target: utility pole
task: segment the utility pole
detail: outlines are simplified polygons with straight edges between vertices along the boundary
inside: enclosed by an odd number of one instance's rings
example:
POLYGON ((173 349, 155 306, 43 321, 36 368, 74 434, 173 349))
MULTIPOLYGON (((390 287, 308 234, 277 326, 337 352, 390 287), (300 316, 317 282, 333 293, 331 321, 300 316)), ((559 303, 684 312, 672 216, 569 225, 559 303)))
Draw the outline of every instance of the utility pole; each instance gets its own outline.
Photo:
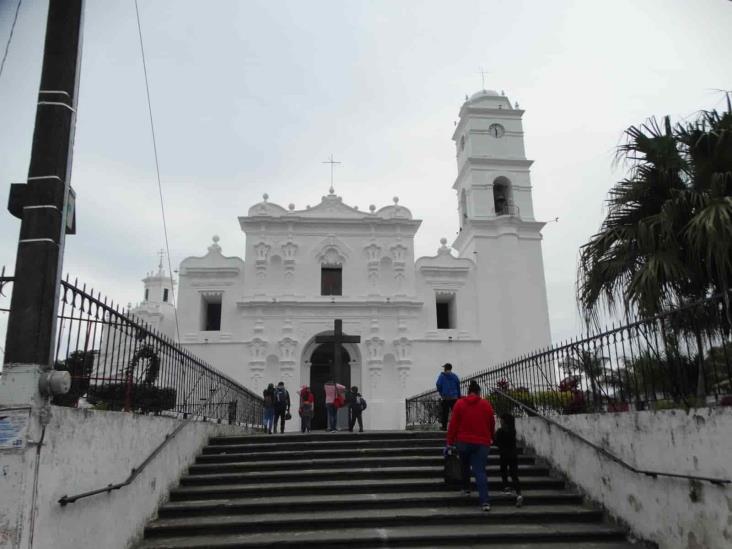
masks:
POLYGON ((27 183, 12 185, 8 208, 12 214, 21 219, 10 313, 8 321, 3 373, 0 385, 0 404, 5 405, 42 405, 50 394, 65 391, 63 386, 68 384, 68 377, 54 375, 52 369, 59 290, 62 269, 65 234, 74 232, 74 205, 70 182, 81 56, 82 13, 84 0, 49 0, 43 62, 29 170, 27 183))

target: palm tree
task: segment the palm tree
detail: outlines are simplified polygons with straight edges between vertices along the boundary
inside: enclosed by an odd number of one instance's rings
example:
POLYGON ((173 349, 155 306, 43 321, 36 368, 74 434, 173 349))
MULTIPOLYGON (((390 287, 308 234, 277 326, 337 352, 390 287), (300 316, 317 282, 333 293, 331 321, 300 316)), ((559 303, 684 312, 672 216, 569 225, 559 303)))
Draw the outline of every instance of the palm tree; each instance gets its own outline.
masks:
POLYGON ((607 215, 600 229, 581 249, 577 280, 579 305, 588 322, 596 320, 602 307, 613 313, 621 306, 626 314, 651 315, 721 291, 726 297, 732 272, 732 106, 727 95, 727 112, 703 111, 695 121, 673 126, 667 116, 660 125, 654 118, 640 126, 632 126, 625 132, 626 142, 618 148, 618 160, 630 163, 628 177, 617 183, 610 191, 607 215))

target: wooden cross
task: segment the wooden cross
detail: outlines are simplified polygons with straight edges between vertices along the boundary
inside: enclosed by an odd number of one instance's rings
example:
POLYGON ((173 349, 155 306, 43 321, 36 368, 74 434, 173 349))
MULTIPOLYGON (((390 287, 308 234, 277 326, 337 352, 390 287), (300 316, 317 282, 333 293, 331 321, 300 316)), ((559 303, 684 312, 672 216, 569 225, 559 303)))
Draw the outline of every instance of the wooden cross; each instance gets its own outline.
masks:
POLYGON ((331 153, 329 160, 321 162, 330 164, 330 187, 329 191, 331 195, 332 194, 334 193, 333 181, 334 165, 338 164, 342 163, 338 161, 334 161, 333 156, 331 153))
POLYGON ((360 336, 350 336, 343 333, 342 328, 342 319, 334 319, 334 331, 333 335, 322 335, 315 338, 316 343, 334 343, 334 357, 332 365, 331 363, 330 380, 337 383, 342 379, 341 374, 342 361, 341 346, 342 343, 360 343, 360 336))

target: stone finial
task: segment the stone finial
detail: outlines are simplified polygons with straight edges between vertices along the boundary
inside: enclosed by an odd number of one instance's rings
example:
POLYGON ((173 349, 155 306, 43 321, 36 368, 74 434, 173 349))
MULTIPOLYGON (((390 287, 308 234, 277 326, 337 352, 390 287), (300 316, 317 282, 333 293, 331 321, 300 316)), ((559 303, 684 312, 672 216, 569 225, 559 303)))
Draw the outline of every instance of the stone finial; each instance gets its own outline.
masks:
POLYGON ((376 208, 374 204, 370 204, 372 205, 369 205, 369 210, 371 213, 375 213, 374 212, 376 208))
POLYGON ((441 245, 439 249, 437 250, 438 254, 439 255, 443 255, 450 254, 450 247, 447 246, 447 239, 444 237, 440 239, 440 243, 441 245))
POLYGON ((399 197, 398 196, 394 196, 393 199, 394 204, 397 205, 399 201, 399 197))
POLYGON ((295 208, 295 204, 294 203, 290 203, 288 207, 290 211, 294 211, 295 208))
POLYGON ((518 109, 519 109, 519 104, 516 100, 515 104, 515 108, 518 109))
POLYGON ((269 198, 269 197, 268 193, 264 193, 263 196, 263 201, 266 202, 269 198))
POLYGON ((359 209, 360 208, 356 205, 355 204, 354 208, 357 212, 359 209))
POLYGON ((221 238, 217 235, 213 235, 212 238, 212 243, 208 248, 209 252, 221 252, 221 248, 219 244, 218 243, 220 239, 221 238))
POLYGON ((505 96, 505 91, 503 90, 501 90, 501 95, 504 96, 505 96))
POLYGON ((444 237, 443 236, 440 240, 440 244, 444 247, 445 247, 447 243, 447 239, 444 237))

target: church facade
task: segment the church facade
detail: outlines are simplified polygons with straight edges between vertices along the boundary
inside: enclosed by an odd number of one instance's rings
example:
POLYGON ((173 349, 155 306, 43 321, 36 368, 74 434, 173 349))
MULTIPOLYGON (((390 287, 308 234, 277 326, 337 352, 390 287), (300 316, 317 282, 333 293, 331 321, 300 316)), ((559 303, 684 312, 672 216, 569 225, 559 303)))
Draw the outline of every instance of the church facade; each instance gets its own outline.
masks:
MULTIPOLYGON (((284 381, 293 399, 293 421, 287 422, 290 430, 298 429, 296 392, 303 385, 311 385, 316 395, 316 428, 324 419, 322 384, 333 376, 334 343, 318 343, 317 338, 334 334, 334 320, 341 319, 343 331, 352 341, 341 344, 343 364, 336 381, 357 386, 370 405, 364 415, 366 429, 395 429, 405 426, 404 398, 432 386, 444 362, 451 362, 457 374, 468 374, 551 343, 541 245, 541 222, 534 219, 530 178, 531 161, 525 158, 522 124, 523 111, 495 92, 484 90, 465 100, 453 136, 456 148, 458 174, 453 186, 456 192, 460 230, 451 247, 444 238, 434 256, 414 258, 414 238, 421 223, 395 196, 392 204, 363 211, 349 205, 331 189, 316 206, 301 210, 272 203, 267 195, 238 220, 246 239, 244 258, 226 255, 216 236, 204 256, 183 259, 179 269, 178 313, 181 344, 231 377, 260 393, 267 384, 284 381)), ((171 284, 152 274, 146 278, 146 300, 138 310, 169 311, 169 307, 154 307, 171 284)), ((169 326, 161 316, 160 326, 169 326)))

